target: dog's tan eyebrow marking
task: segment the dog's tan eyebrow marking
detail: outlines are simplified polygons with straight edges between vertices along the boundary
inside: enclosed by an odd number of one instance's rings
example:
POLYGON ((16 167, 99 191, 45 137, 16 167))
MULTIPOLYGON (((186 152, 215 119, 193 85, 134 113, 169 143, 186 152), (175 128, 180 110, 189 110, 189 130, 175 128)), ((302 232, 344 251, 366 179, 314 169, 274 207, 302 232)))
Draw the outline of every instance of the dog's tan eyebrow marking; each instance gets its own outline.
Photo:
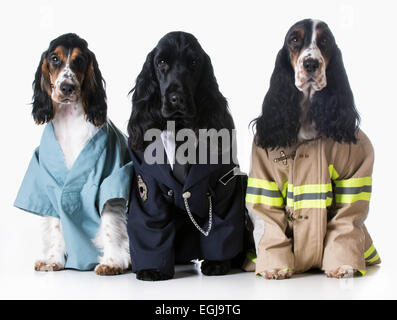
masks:
POLYGON ((52 53, 51 55, 55 54, 55 56, 56 54, 61 61, 66 61, 67 57, 63 48, 64 47, 58 46, 52 53))
POLYGON ((317 39, 323 34, 325 30, 324 25, 320 24, 316 26, 316 39, 317 39))
MULTIPOLYGON (((69 63, 75 60, 80 56, 83 54, 79 48, 73 48, 72 51, 68 57, 68 63, 69 63)), ((82 83, 86 76, 84 72, 80 71, 81 72, 75 72, 76 75, 79 82, 82 83)), ((91 67, 92 63, 87 71, 87 73, 91 71, 90 67, 91 67)))
POLYGON ((76 59, 80 54, 81 56, 81 50, 79 48, 74 48, 72 51, 71 55, 70 53, 70 60, 72 61, 76 59))
POLYGON ((300 28, 296 29, 295 33, 297 33, 303 40, 305 33, 303 28, 300 28))

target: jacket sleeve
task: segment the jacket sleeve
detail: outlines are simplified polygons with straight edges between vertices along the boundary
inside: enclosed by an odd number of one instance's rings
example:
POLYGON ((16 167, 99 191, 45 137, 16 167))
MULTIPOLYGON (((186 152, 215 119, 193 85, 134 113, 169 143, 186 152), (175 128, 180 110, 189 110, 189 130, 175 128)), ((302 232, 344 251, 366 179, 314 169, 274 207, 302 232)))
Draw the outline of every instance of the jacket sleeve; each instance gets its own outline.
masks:
POLYGON ((14 206, 28 212, 39 215, 51 216, 58 218, 60 217, 54 208, 48 196, 48 194, 42 178, 43 174, 40 167, 39 152, 39 148, 36 148, 18 193, 15 201, 14 206))
POLYGON ((99 211, 102 213, 104 209, 105 204, 114 199, 123 199, 125 202, 125 207, 128 207, 128 204, 130 192, 130 179, 132 174, 132 170, 133 164, 130 162, 120 167, 115 167, 111 174, 103 180, 100 186, 99 190, 98 199, 97 199, 99 211))
POLYGON ((105 204, 114 199, 120 199, 124 200, 125 206, 127 209, 130 196, 130 190, 133 164, 128 150, 127 139, 113 124, 109 119, 108 126, 108 141, 106 149, 104 168, 101 168, 102 175, 100 179, 99 191, 97 199, 97 204, 100 214, 104 209, 105 204))
POLYGON ((130 243, 130 249, 133 272, 151 269, 156 270, 170 276, 174 274, 174 249, 175 228, 171 210, 166 198, 154 177, 141 172, 137 172, 134 167, 132 178, 130 204, 127 227, 130 243))
POLYGON ((254 238, 257 255, 256 262, 256 274, 260 273, 266 270, 277 269, 294 269, 294 257, 292 249, 292 241, 286 234, 288 223, 285 212, 285 206, 281 187, 275 182, 277 181, 273 166, 267 151, 253 144, 251 158, 251 167, 248 182, 246 198, 246 203, 248 211, 254 227, 254 238))
POLYGON ((332 270, 344 265, 352 266, 356 270, 364 271, 366 263, 375 262, 379 257, 373 247, 371 239, 365 227, 364 222, 368 213, 372 187, 372 173, 374 158, 374 151, 370 140, 360 131, 358 135, 358 142, 355 144, 346 144, 338 145, 341 149, 335 157, 334 172, 330 173, 334 188, 334 201, 330 219, 327 226, 327 231, 324 244, 323 270, 332 270))

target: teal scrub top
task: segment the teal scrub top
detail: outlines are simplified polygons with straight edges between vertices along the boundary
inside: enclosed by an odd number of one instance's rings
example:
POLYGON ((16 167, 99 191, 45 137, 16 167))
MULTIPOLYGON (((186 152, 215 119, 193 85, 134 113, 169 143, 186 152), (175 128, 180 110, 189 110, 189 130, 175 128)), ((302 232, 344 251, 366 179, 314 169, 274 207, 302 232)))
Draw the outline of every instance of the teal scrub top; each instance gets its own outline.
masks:
POLYGON ((104 205, 108 200, 118 198, 124 199, 128 205, 130 189, 130 178, 132 174, 132 163, 128 151, 126 137, 108 120, 88 142, 79 155, 69 171, 66 166, 62 150, 56 139, 52 122, 48 123, 44 130, 39 147, 35 151, 15 201, 14 206, 31 213, 46 216, 52 216, 60 219, 66 247, 66 261, 65 268, 70 268, 82 270, 91 270, 98 264, 98 256, 101 254, 92 241, 95 237, 99 229, 101 215, 104 205))

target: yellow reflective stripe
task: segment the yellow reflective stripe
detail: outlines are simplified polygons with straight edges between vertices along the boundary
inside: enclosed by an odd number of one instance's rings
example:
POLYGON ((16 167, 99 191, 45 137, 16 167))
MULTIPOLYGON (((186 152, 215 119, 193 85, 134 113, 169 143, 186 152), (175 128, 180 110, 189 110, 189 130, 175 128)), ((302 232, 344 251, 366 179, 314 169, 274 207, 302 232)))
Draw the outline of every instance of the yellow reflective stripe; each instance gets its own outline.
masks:
POLYGON ((283 268, 285 269, 281 269, 280 272, 290 271, 294 270, 291 268, 283 268))
POLYGON ((324 196, 328 193, 332 192, 332 184, 331 183, 327 184, 312 184, 297 186, 293 186, 292 184, 288 184, 286 195, 287 195, 286 207, 292 207, 296 210, 310 208, 324 208, 329 207, 332 203, 333 199, 329 196, 323 199, 299 199, 300 198, 310 197, 314 197, 318 194, 324 196), (293 197, 290 197, 292 193, 293 197), (296 200, 298 196, 299 200, 296 200))
POLYGON ((366 262, 371 263, 379 259, 380 258, 378 254, 378 252, 374 257, 366 261, 366 262))
POLYGON ((274 198, 276 197, 268 197, 263 195, 259 195, 249 194, 247 192, 246 197, 246 201, 247 203, 256 204, 263 204, 271 206, 282 206, 284 205, 284 201, 282 197, 274 198))
POLYGON ((304 209, 313 208, 326 208, 332 204, 332 198, 329 198, 325 199, 305 200, 298 201, 293 203, 294 210, 304 209))
POLYGON ((359 178, 355 178, 340 180, 335 181, 336 192, 335 197, 335 201, 338 203, 353 203, 361 200, 365 201, 369 201, 371 196, 371 189, 372 181, 372 177, 363 177, 359 178), (357 187, 359 189, 353 189, 357 187), (358 192, 362 190, 366 191, 358 192))
POLYGON ((353 203, 357 201, 362 200, 369 201, 371 196, 371 193, 365 192, 361 192, 363 193, 355 194, 336 194, 335 197, 335 201, 338 203, 353 203))
POLYGON ((372 244, 368 250, 364 253, 364 258, 367 259, 375 250, 374 244, 372 244))
POLYGON ((340 180, 335 181, 335 186, 338 187, 354 187, 371 186, 372 184, 372 177, 364 177, 360 178, 355 178, 340 180))
POLYGON ((253 262, 256 263, 257 258, 256 254, 255 254, 251 252, 247 252, 246 256, 247 258, 248 259, 253 262))
POLYGON ((328 166, 329 173, 330 177, 332 180, 336 180, 339 176, 338 172, 336 170, 332 164, 328 166))
POLYGON ((286 181, 283 186, 282 195, 284 199, 287 197, 287 191, 289 187, 288 181, 286 181))
POLYGON ((293 195, 293 184, 291 184, 285 183, 287 184, 287 188, 286 197, 287 198, 286 205, 288 207, 293 207, 294 201, 293 197, 288 197, 288 193, 292 193, 293 195))
POLYGON ((371 263, 379 259, 381 259, 380 258, 373 244, 372 244, 368 250, 364 252, 364 257, 367 263, 371 263))
POLYGON ((249 177, 248 180, 248 187, 252 187, 266 189, 268 190, 279 191, 279 189, 276 183, 275 182, 262 179, 255 178, 249 177))
POLYGON ((330 183, 328 184, 310 184, 298 186, 293 187, 293 192, 294 196, 299 195, 305 193, 325 193, 331 191, 332 191, 332 184, 330 183))
POLYGON ((358 270, 358 272, 362 275, 360 276, 365 276, 366 272, 366 270, 358 270))

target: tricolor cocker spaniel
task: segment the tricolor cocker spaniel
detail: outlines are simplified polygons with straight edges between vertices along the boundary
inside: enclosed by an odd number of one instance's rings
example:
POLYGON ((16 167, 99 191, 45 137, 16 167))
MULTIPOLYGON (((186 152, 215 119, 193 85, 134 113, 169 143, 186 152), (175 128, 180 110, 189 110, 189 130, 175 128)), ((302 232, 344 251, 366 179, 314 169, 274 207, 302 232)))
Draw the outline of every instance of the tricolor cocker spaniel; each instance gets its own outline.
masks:
POLYGON ((118 274, 127 269, 130 263, 126 225, 126 204, 129 194, 129 171, 131 167, 126 138, 107 118, 107 107, 105 85, 94 53, 88 49, 87 42, 74 34, 65 34, 51 41, 48 49, 42 54, 33 84, 33 107, 32 114, 36 124, 46 124, 39 147, 36 149, 15 202, 15 206, 32 213, 44 216, 44 253, 42 258, 35 263, 35 269, 39 271, 53 271, 69 268, 84 270, 95 270, 97 274, 104 275, 118 274))
POLYGON ((368 211, 372 187, 373 149, 369 140, 359 128, 359 117, 343 63, 341 53, 327 24, 318 20, 306 19, 296 23, 288 31, 282 48, 278 53, 269 88, 263 102, 262 113, 254 122, 256 131, 252 151, 251 167, 246 198, 247 206, 254 224, 254 235, 257 253, 255 260, 256 273, 270 279, 281 279, 290 277, 294 272, 303 272, 312 268, 321 268, 329 276, 338 278, 357 273, 365 274, 365 265, 379 263, 380 259, 364 224, 368 211))
POLYGON ((286 35, 284 45, 278 54, 269 89, 264 101, 263 116, 257 119, 256 124, 260 129, 257 133, 259 144, 265 148, 281 147, 293 144, 299 140, 307 140, 322 135, 329 137, 339 142, 356 142, 356 133, 359 123, 359 118, 342 59, 341 50, 337 47, 332 32, 323 21, 307 19, 299 22, 292 26, 286 35))

